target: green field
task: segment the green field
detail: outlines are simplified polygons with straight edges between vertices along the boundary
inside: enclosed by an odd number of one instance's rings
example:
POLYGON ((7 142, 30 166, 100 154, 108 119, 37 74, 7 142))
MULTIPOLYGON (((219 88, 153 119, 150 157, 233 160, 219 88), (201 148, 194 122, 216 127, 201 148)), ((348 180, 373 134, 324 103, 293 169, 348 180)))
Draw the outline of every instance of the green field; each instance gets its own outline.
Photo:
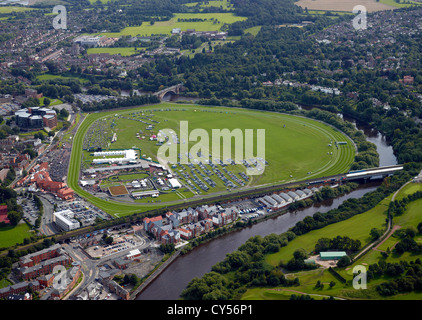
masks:
POLYGON ((259 32, 260 31, 262 26, 256 26, 254 27, 248 28, 244 30, 244 34, 249 33, 253 35, 254 36, 256 36, 259 32))
POLYGON ((71 80, 77 80, 83 83, 88 81, 87 79, 76 77, 68 77, 60 75, 55 75, 46 73, 38 76, 37 75, 37 80, 44 81, 52 80, 56 79, 71 80))
MULTIPOLYGON (((396 216, 392 219, 394 224, 405 228, 411 226, 416 227, 422 220, 422 199, 419 199, 408 204, 408 209, 407 207, 406 213, 400 216, 396 216)), ((422 184, 418 183, 410 183, 400 190, 396 197, 396 201, 403 198, 418 191, 422 191, 422 184)))
MULTIPOLYGON (((53 107, 60 104, 64 104, 62 103, 64 102, 59 99, 54 99, 50 98, 49 97, 50 101, 49 107, 53 107)), ((47 97, 41 97, 43 98, 39 98, 40 104, 42 107, 44 104, 44 99, 47 97)))
MULTIPOLYGON (((74 138, 68 177, 68 185, 79 194, 110 214, 124 215, 147 210, 158 204, 151 204, 140 206, 135 203, 120 203, 96 198, 79 187, 78 182, 79 171, 81 167, 82 146, 84 137, 90 126, 98 119, 114 118, 116 124, 113 129, 117 136, 117 141, 112 144, 112 149, 141 148, 141 154, 156 160, 158 147, 154 141, 136 139, 136 134, 140 129, 144 130, 146 125, 130 119, 124 119, 120 116, 133 117, 138 112, 154 113, 153 119, 160 122, 154 130, 167 128, 172 129, 179 133, 179 121, 186 120, 189 124, 189 131, 196 128, 202 128, 209 132, 213 129, 260 129, 265 128, 266 144, 266 152, 265 157, 269 164, 261 176, 251 176, 250 185, 272 184, 347 172, 354 158, 355 150, 350 141, 338 131, 327 125, 305 118, 273 113, 230 108, 206 107, 165 103, 155 106, 135 108, 127 110, 103 112, 87 115, 74 138), (348 145, 342 146, 338 149, 328 147, 329 140, 338 141, 349 141, 348 145), (313 150, 313 157, 309 158, 309 150, 313 150), (328 150, 334 155, 327 155, 328 150), (164 111, 164 108, 173 111, 164 111)), ((231 168, 235 173, 244 170, 243 165, 235 165, 236 169, 231 168)), ((225 190, 221 182, 214 191, 225 190)), ((196 142, 189 142, 189 148, 196 142)))
POLYGON ((287 263, 293 256, 294 251, 301 248, 305 249, 309 254, 315 247, 316 242, 321 238, 333 238, 339 235, 343 236, 347 236, 353 239, 360 240, 363 246, 370 242, 370 230, 373 228, 385 229, 385 224, 386 212, 390 199, 386 198, 374 208, 364 213, 355 216, 351 218, 325 227, 321 229, 314 230, 298 237, 289 242, 287 246, 282 248, 279 252, 272 254, 266 256, 266 262, 274 266, 278 265, 280 261, 287 263))
POLYGON ((6 278, 2 279, 0 281, 0 288, 3 288, 9 286, 13 284, 11 281, 6 278))
POLYGON ((140 26, 128 27, 117 33, 102 33, 100 34, 109 37, 119 37, 127 35, 134 36, 149 36, 155 34, 171 34, 172 28, 179 28, 183 31, 190 29, 194 29, 197 31, 219 31, 224 24, 231 24, 238 21, 242 21, 248 19, 245 17, 240 17, 236 16, 232 13, 175 13, 173 18, 168 21, 157 21, 152 26, 149 22, 145 22, 140 26), (178 21, 178 19, 207 19, 207 21, 197 22, 188 22, 178 21))
MULTIPOLYGON (((271 300, 275 299, 282 300, 287 299, 292 294, 299 294, 294 292, 287 291, 292 290, 306 294, 310 294, 315 300, 320 294, 320 298, 330 296, 342 299, 379 299, 383 298, 375 291, 375 286, 386 279, 382 279, 372 280, 367 290, 355 290, 350 284, 343 284, 337 279, 326 269, 319 268, 314 270, 291 273, 285 276, 290 279, 299 278, 300 286, 289 288, 282 287, 273 289, 267 288, 259 288, 249 289, 242 295, 242 300, 271 300), (324 289, 314 288, 318 280, 324 285, 324 289), (332 280, 336 285, 330 289, 329 284, 332 280), (276 291, 280 289, 284 291, 276 291)), ((351 218, 299 236, 290 242, 278 252, 273 254, 267 255, 265 261, 270 264, 276 266, 281 260, 286 262, 293 257, 293 252, 299 248, 303 248, 308 252, 312 251, 318 239, 323 237, 332 238, 339 235, 361 240, 363 246, 370 243, 369 232, 373 228, 385 229, 385 225, 386 211, 391 200, 392 194, 381 202, 374 208, 364 213, 355 216, 351 218)), ((347 280, 353 279, 353 275, 352 270, 355 265, 365 265, 377 262, 382 257, 379 251, 371 250, 355 263, 349 267, 336 270, 347 280)), ((413 293, 399 296, 397 298, 417 299, 421 298, 421 293, 413 293)), ((392 258, 391 261, 399 262, 400 258, 392 258)), ((411 257, 406 253, 400 259, 411 257)), ((391 246, 392 241, 387 244, 391 246)))
MULTIPOLYGON (((326 269, 314 269, 316 270, 298 272, 285 275, 290 279, 298 277, 300 282, 299 286, 291 288, 277 287, 273 289, 267 288, 257 288, 249 289, 243 294, 242 299, 249 300, 271 300, 276 299, 283 300, 288 298, 292 292, 287 291, 292 290, 312 295, 331 296, 347 299, 421 300, 422 292, 413 292, 395 295, 387 298, 379 295, 375 288, 379 284, 393 278, 386 276, 370 280, 367 290, 354 290, 351 284, 342 284, 326 269), (319 279, 324 285, 324 289, 318 289, 314 286, 319 279), (332 289, 328 285, 332 280, 336 283, 332 289)), ((277 253, 266 256, 266 262, 276 266, 280 260, 286 261, 291 258, 295 249, 303 248, 309 252, 313 249, 317 240, 322 237, 332 238, 339 235, 361 240, 363 245, 370 243, 369 233, 372 228, 385 228, 386 211, 393 195, 390 195, 374 208, 362 214, 353 217, 347 220, 333 224, 297 237, 290 242, 277 253)), ((402 261, 413 261, 422 256, 406 252, 400 256, 391 252, 387 258, 382 257, 380 250, 391 249, 399 239, 395 237, 391 237, 375 250, 370 250, 351 265, 345 268, 339 268, 335 269, 347 280, 353 280, 353 266, 360 265, 366 266, 383 260, 388 263, 398 263, 402 261)), ((394 218, 394 224, 403 227, 415 226, 422 221, 422 200, 417 200, 410 203, 405 213, 400 216, 394 218)), ((409 183, 395 196, 399 199, 414 192, 422 190, 422 184, 409 183)), ((419 244, 422 240, 420 233, 414 237, 419 244)))
POLYGON ((21 12, 35 10, 34 8, 25 7, 17 6, 0 6, 0 13, 6 13, 6 14, 14 12, 21 12))
POLYGON ((10 247, 18 243, 22 243, 25 238, 29 238, 33 234, 29 232, 30 228, 26 223, 21 223, 16 226, 15 227, 11 226, 0 228, 0 247, 10 247))
MULTIPOLYGON (((261 176, 253 178, 252 185, 261 185, 271 183, 280 183, 292 180, 298 180, 325 175, 346 172, 354 157, 354 149, 349 140, 348 146, 341 146, 338 150, 334 147, 328 147, 330 140, 337 141, 347 139, 343 135, 328 126, 309 119, 285 115, 262 112, 222 108, 210 108, 195 106, 184 106, 168 104, 163 104, 169 111, 162 111, 158 108, 146 108, 142 109, 154 113, 153 119, 160 122, 154 129, 153 133, 157 134, 159 130, 167 128, 179 133, 179 121, 187 121, 190 125, 189 130, 200 128, 205 129, 211 137, 211 129, 260 129, 265 128, 265 158, 270 164, 261 176), (309 152, 312 148, 314 157, 309 158, 309 152), (333 155, 328 155, 327 152, 333 152, 333 155), (183 108, 187 111, 177 111, 183 108), (313 173, 308 175, 308 171, 313 173)), ((112 117, 116 123, 113 132, 117 134, 117 140, 109 147, 113 149, 127 149, 134 146, 140 148, 143 154, 158 162, 157 153, 159 148, 154 141, 136 139, 136 133, 142 129, 145 135, 152 133, 145 130, 146 125, 130 119, 112 117)), ((117 114, 136 118, 131 111, 124 111, 117 114)), ((193 146, 196 142, 190 142, 189 149, 193 146)), ((231 155, 234 159, 234 151, 231 155)))
POLYGON ((134 47, 117 48, 113 48, 105 47, 103 48, 91 48, 87 49, 87 53, 90 54, 109 53, 110 55, 119 54, 122 56, 130 56, 136 54, 137 52, 134 47))
MULTIPOLYGON (((216 7, 220 8, 221 7, 226 10, 231 9, 232 9, 232 5, 227 0, 223 0, 221 1, 208 1, 207 4, 202 3, 200 6, 201 8, 212 7, 216 7)), ((186 3, 185 6, 189 7, 193 7, 197 5, 200 2, 192 2, 190 3, 186 3)))
MULTIPOLYGON (((300 295, 295 288, 279 288, 275 289, 267 288, 251 288, 253 289, 248 289, 246 293, 242 296, 242 300, 289 300, 291 295, 296 295, 296 296, 300 295)), ((323 300, 324 296, 320 296, 319 294, 309 294, 315 300, 323 300)), ((327 296, 324 298, 328 298, 328 294, 327 296)))

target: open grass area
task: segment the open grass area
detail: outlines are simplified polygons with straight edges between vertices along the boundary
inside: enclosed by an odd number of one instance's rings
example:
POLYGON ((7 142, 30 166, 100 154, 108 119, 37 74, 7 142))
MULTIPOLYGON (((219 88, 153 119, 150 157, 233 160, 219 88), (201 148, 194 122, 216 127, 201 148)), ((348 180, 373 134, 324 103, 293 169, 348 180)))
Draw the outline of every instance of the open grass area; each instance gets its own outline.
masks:
MULTIPOLYGON (((59 99, 54 99, 48 98, 50 99, 50 103, 48 107, 53 107, 60 104, 64 104, 62 103, 64 102, 59 99)), ((44 104, 44 101, 46 97, 41 97, 40 99, 39 97, 40 105, 41 106, 45 105, 44 104)))
MULTIPOLYGON (((390 237, 376 250, 372 249, 362 256, 351 265, 344 268, 336 268, 336 271, 349 282, 344 285, 330 273, 328 269, 319 268, 314 270, 291 273, 285 276, 289 279, 298 278, 300 285, 293 287, 257 288, 248 289, 241 298, 245 300, 285 300, 292 294, 308 294, 314 297, 332 296, 340 299, 363 300, 422 300, 422 292, 412 292, 399 294, 388 297, 381 296, 376 289, 377 285, 396 278, 386 275, 372 279, 368 283, 367 289, 361 290, 355 290, 350 282, 353 278, 353 268, 358 265, 365 266, 383 261, 387 263, 398 263, 403 260, 409 262, 422 258, 420 254, 407 252, 400 254, 391 251, 387 258, 383 256, 381 251, 391 249, 399 239, 395 237, 390 237), (319 280, 324 285, 323 289, 314 287, 319 280), (328 286, 332 281, 336 284, 332 287, 328 286)), ((308 251, 313 250, 316 240, 321 237, 331 238, 337 235, 346 236, 361 240, 364 245, 369 242, 369 233, 372 228, 385 228, 386 211, 392 198, 392 194, 382 201, 373 209, 344 221, 333 224, 318 230, 311 231, 294 239, 285 247, 281 248, 280 252, 267 256, 265 261, 275 266, 281 260, 288 261, 296 249, 303 248, 308 251)), ((394 224, 404 227, 413 226, 422 221, 422 201, 417 200, 410 203, 405 213, 398 217, 394 217, 394 224)), ((410 183, 400 190, 396 198, 402 198, 417 191, 422 190, 422 184, 410 183)), ((421 234, 417 234, 413 239, 418 243, 422 242, 421 234)))
MULTIPOLYGON (((422 220, 422 199, 418 199, 420 200, 413 201, 409 203, 407 209, 405 213, 399 216, 394 216, 393 221, 394 225, 398 225, 402 227, 409 227, 411 226, 416 227, 422 220)), ((422 191, 422 184, 416 183, 411 183, 406 186, 397 194, 396 199, 401 199, 404 197, 414 193, 418 191, 422 191)))
POLYGON ((25 238, 28 238, 33 234, 29 232, 30 228, 26 223, 21 223, 16 226, 9 226, 1 228, 0 229, 0 247, 10 247, 18 243, 22 243, 25 238))
MULTIPOLYGON (((212 0, 205 3, 207 4, 203 3, 200 4, 200 8, 215 7, 220 8, 220 7, 226 10, 232 9, 234 7, 226 0, 220 0, 222 1, 216 0, 212 0)), ((185 6, 189 7, 193 7, 197 6, 199 2, 192 2, 190 3, 186 3, 185 6)))
POLYGON ((183 31, 190 29, 194 29, 197 31, 219 31, 224 24, 231 24, 238 21, 246 20, 246 17, 240 17, 236 16, 232 13, 175 13, 174 17, 167 21, 157 21, 152 25, 146 21, 140 26, 127 27, 118 33, 100 33, 103 35, 109 37, 119 37, 127 35, 136 36, 149 36, 155 34, 171 34, 172 28, 179 28, 183 31), (201 19, 205 21, 188 22, 184 21, 179 21, 179 19, 201 19))
POLYGON ((20 6, 0 6, 0 13, 4 13, 6 14, 14 12, 20 12, 36 10, 35 8, 26 7, 20 6))
MULTIPOLYGON (((251 176, 251 185, 272 184, 307 178, 313 178, 338 173, 347 172, 354 158, 355 150, 350 141, 341 133, 327 125, 305 118, 275 113, 254 111, 243 109, 212 107, 206 107, 168 103, 163 103, 159 105, 149 106, 116 111, 101 112, 88 115, 82 123, 74 139, 68 177, 68 184, 77 193, 110 214, 128 214, 145 211, 152 208, 147 206, 137 206, 131 203, 121 203, 99 199, 84 191, 78 184, 79 171, 81 167, 82 145, 84 137, 90 126, 98 119, 114 118, 116 123, 112 130, 117 134, 117 141, 112 144, 112 149, 125 149, 135 147, 142 149, 142 154, 155 160, 158 149, 155 142, 148 139, 141 140, 135 137, 138 130, 145 130, 145 125, 132 119, 125 119, 121 116, 129 118, 136 114, 140 116, 143 111, 154 114, 153 119, 159 122, 154 129, 156 134, 159 129, 169 128, 178 133, 180 120, 189 121, 189 131, 199 127, 210 133, 212 129, 254 129, 254 136, 256 140, 256 129, 265 128, 266 159, 269 163, 262 176, 251 176), (326 146, 331 141, 349 141, 347 145, 336 148, 326 146), (309 150, 313 150, 314 157, 309 160, 309 150), (163 108, 170 110, 165 112, 163 108)), ((189 150, 195 142, 190 141, 188 146, 189 150)), ((215 190, 226 190, 222 185, 215 190)), ((243 165, 236 165, 241 171, 243 165)))
POLYGON ((266 262, 274 266, 278 265, 280 261, 286 262, 291 259, 295 250, 302 248, 309 252, 313 251, 319 238, 333 238, 339 235, 342 236, 347 236, 353 239, 361 241, 362 247, 370 242, 370 230, 373 228, 385 229, 386 211, 391 198, 386 198, 374 208, 364 213, 355 216, 349 219, 333 224, 327 226, 321 229, 314 230, 298 237, 290 241, 286 247, 281 248, 279 252, 272 254, 266 256, 266 262))
POLYGON ((102 48, 91 48, 87 49, 87 53, 90 54, 109 53, 110 55, 119 54, 122 56, 130 56, 135 54, 139 52, 133 47, 115 48, 104 47, 102 48))
POLYGON ((344 292, 348 287, 342 284, 331 274, 325 269, 317 269, 304 272, 300 272, 287 276, 287 278, 299 278, 300 284, 299 286, 289 287, 259 288, 255 288, 249 289, 242 295, 241 300, 288 300, 292 294, 299 295, 310 295, 315 300, 321 300, 325 298, 329 298, 331 296, 335 298, 342 298, 344 292), (314 287, 318 280, 324 285, 323 289, 314 287), (335 282, 334 288, 329 286, 330 282, 335 282))
MULTIPOLYGON (((276 299, 283 300, 288 298, 292 294, 308 294, 314 297, 332 296, 341 299, 367 299, 377 300, 381 299, 392 300, 421 300, 422 292, 413 292, 386 297, 380 296, 376 289, 376 285, 394 278, 386 276, 370 280, 366 290, 355 290, 351 284, 353 277, 353 268, 358 265, 366 266, 383 260, 388 263, 398 263, 402 261, 413 261, 422 256, 406 252, 402 254, 390 253, 389 258, 384 258, 379 250, 385 250, 392 247, 399 239, 391 237, 376 250, 370 250, 350 266, 343 268, 336 268, 337 272, 350 283, 343 284, 326 269, 321 268, 308 271, 297 272, 285 275, 288 279, 298 278, 301 285, 293 287, 257 288, 249 289, 243 294, 242 299, 249 300, 272 300, 276 299), (318 281, 325 285, 323 289, 314 287, 318 281), (335 282, 334 286, 330 289, 329 282, 335 282)), ((373 209, 344 221, 308 233, 292 240, 287 246, 282 248, 279 253, 268 255, 265 261, 275 266, 282 259, 286 260, 291 258, 294 250, 302 248, 308 251, 312 249, 317 239, 321 237, 333 237, 337 235, 348 236, 354 239, 359 239, 365 244, 369 242, 369 231, 373 228, 385 228, 386 209, 393 195, 390 195, 373 209)), ((401 190, 406 194, 417 191, 418 188, 411 184, 401 190)), ((410 207, 400 218, 410 221, 406 215, 413 215, 412 207, 410 207)), ((420 242, 420 235, 416 235, 415 240, 420 242)))
POLYGON ((88 80, 83 78, 75 77, 68 77, 60 75, 55 75, 46 73, 38 76, 37 75, 37 80, 44 81, 52 80, 57 79, 75 80, 79 80, 82 83, 87 82, 88 80))
POLYGON ((6 278, 2 279, 0 281, 0 288, 3 288, 9 286, 13 284, 11 281, 6 278))
POLYGON ((253 35, 254 36, 256 36, 259 32, 260 31, 262 26, 256 26, 254 27, 248 28, 244 30, 244 34, 249 33, 253 35))
MULTIPOLYGON (((393 252, 389 254, 388 258, 384 258, 379 250, 384 250, 385 252, 388 248, 392 249, 395 244, 401 239, 391 236, 376 250, 371 250, 360 258, 347 268, 337 270, 341 275, 347 279, 352 277, 352 271, 354 266, 359 265, 368 265, 376 263, 382 260, 388 263, 398 263, 401 261, 413 261, 422 256, 408 252, 399 255, 393 252)), ((419 222, 422 222, 422 200, 417 200, 410 203, 406 212, 400 216, 393 219, 394 225, 399 225, 403 228, 414 226, 416 227, 419 222)), ((411 183, 402 189, 396 197, 396 199, 417 191, 422 189, 422 185, 411 183)), ((388 298, 391 299, 397 300, 404 299, 422 299, 422 293, 418 292, 412 292, 405 294, 398 295, 388 298)), ((371 298, 380 298, 373 288, 380 283, 386 281, 387 277, 369 281, 368 287, 372 292, 371 298)), ((419 244, 421 236, 417 234, 414 238, 419 244)))
MULTIPOLYGON (((242 296, 242 300, 289 300, 292 295, 300 296, 301 294, 297 292, 296 288, 254 288, 252 289, 248 289, 244 295, 242 296)), ((315 294, 309 295, 315 300, 321 300, 325 297, 315 294)))
MULTIPOLYGON (((113 149, 126 149, 134 146, 141 149, 142 153, 156 161, 159 148, 154 141, 149 141, 149 136, 167 128, 173 130, 180 136, 179 121, 188 121, 190 131, 196 128, 200 128, 206 130, 211 138, 212 129, 251 129, 255 130, 265 128, 265 157, 269 164, 265 169, 264 173, 258 177, 252 177, 252 185, 261 185, 269 183, 286 182, 293 179, 298 180, 336 173, 346 172, 354 157, 354 149, 350 141, 348 145, 338 147, 328 147, 329 141, 341 141, 347 138, 333 128, 321 123, 305 118, 271 113, 225 108, 214 108, 174 104, 162 104, 168 111, 162 111, 158 108, 144 108, 145 114, 153 114, 152 119, 159 122, 152 132, 145 129, 147 125, 142 123, 136 122, 137 116, 131 115, 131 111, 119 112, 124 118, 115 118, 115 125, 112 131, 117 134, 117 140, 109 147, 113 149), (142 140, 138 139, 136 135, 141 129, 146 138, 142 140), (311 148, 315 156, 310 159, 308 155, 311 148), (327 154, 333 151, 333 155, 327 154), (313 172, 309 176, 307 172, 313 172)), ((188 148, 190 149, 196 142, 190 141, 188 148)), ((232 157, 234 160, 235 148, 232 153, 232 157)), ((235 147, 243 148, 243 145, 235 147)), ((254 137, 256 140, 256 130, 254 137)))

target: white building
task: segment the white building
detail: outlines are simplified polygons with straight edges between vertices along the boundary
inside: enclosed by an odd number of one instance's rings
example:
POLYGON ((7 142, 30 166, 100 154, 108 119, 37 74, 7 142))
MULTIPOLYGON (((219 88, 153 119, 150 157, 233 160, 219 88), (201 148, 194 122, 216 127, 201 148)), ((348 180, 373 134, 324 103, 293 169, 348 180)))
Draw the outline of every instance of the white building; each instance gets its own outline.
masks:
POLYGON ((53 222, 54 222, 61 228, 65 231, 68 231, 80 228, 80 223, 75 219, 74 218, 74 214, 71 210, 67 209, 62 211, 56 212, 53 213, 53 222))
POLYGON ((136 160, 137 156, 137 154, 135 150, 131 149, 127 150, 111 151, 98 152, 94 152, 94 157, 102 157, 97 159, 93 159, 93 163, 97 163, 96 164, 105 162, 112 163, 118 162, 119 163, 128 162, 136 160), (120 155, 124 157, 116 158, 104 158, 107 156, 117 156, 120 155))
POLYGON ((173 178, 168 180, 171 185, 171 187, 175 189, 177 188, 181 188, 181 185, 177 179, 173 178))
POLYGON ((140 253, 139 249, 134 249, 136 250, 132 250, 128 253, 130 254, 127 254, 126 258, 132 260, 136 258, 141 256, 141 251, 140 253))

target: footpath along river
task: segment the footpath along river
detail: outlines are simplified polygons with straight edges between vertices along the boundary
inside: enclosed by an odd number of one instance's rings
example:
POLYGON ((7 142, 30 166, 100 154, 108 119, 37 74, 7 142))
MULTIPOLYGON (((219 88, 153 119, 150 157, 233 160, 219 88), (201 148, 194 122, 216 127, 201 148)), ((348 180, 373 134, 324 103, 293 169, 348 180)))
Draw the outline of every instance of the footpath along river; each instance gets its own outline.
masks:
MULTIPOLYGON (((194 277, 201 277, 206 273, 210 271, 212 266, 225 258, 226 254, 234 251, 251 237, 258 235, 265 236, 272 233, 280 234, 286 231, 307 216, 311 216, 318 212, 326 212, 339 206, 346 200, 352 198, 360 198, 365 194, 376 189, 382 181, 374 181, 360 185, 359 188, 348 194, 337 198, 325 201, 307 208, 284 214, 279 216, 226 235, 199 246, 187 254, 179 257, 167 268, 145 289, 137 296, 136 300, 175 300, 179 298, 182 291, 194 277)), ((377 146, 377 150, 380 156, 380 166, 395 165, 397 161, 392 149, 387 143, 386 138, 379 132, 367 126, 361 124, 351 119, 343 118, 354 123, 356 127, 364 132, 368 140, 377 146)))

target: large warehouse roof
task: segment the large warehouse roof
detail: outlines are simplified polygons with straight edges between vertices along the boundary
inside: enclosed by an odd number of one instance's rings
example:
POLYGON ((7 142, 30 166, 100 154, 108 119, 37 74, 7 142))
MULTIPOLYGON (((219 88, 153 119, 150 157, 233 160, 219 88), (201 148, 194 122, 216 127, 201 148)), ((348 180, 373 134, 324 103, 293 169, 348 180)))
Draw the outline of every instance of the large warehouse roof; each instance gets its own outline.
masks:
POLYGON ((181 186, 181 185, 177 179, 171 178, 173 179, 170 179, 168 180, 172 187, 175 188, 180 188, 181 186))

